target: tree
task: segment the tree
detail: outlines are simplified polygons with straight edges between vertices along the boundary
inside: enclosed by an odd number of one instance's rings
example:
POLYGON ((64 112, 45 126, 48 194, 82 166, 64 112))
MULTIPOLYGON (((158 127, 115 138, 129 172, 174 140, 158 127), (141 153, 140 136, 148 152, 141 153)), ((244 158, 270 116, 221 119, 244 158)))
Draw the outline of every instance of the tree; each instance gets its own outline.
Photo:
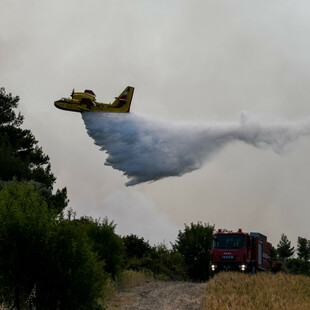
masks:
POLYGON ((153 250, 148 241, 145 241, 143 237, 141 238, 134 234, 130 234, 122 238, 124 246, 124 269, 139 271, 151 270, 149 265, 151 257, 153 250))
POLYGON ((39 193, 35 191, 32 185, 28 183, 20 183, 16 182, 8 182, 0 192, 0 279, 1 283, 0 288, 0 300, 7 305, 13 306, 17 309, 21 309, 21 305, 25 303, 30 294, 33 289, 41 270, 40 266, 42 262, 48 235, 50 233, 51 221, 54 217, 52 210, 48 209, 46 203, 39 193))
POLYGON ((132 234, 122 237, 125 248, 125 256, 127 259, 134 258, 139 258, 139 259, 145 256, 149 256, 150 255, 152 250, 150 245, 149 242, 145 241, 143 237, 141 237, 141 238, 136 235, 132 234))
POLYGON ((187 272, 189 277, 194 280, 205 280, 209 278, 209 268, 211 257, 211 249, 214 227, 208 224, 204 224, 200 222, 196 224, 191 223, 188 227, 185 223, 185 228, 183 232, 179 231, 177 239, 173 247, 182 255, 187 272))
POLYGON ((297 244, 297 254, 299 258, 305 261, 308 261, 310 258, 310 240, 305 239, 307 238, 298 237, 297 244))
POLYGON ((277 246, 277 252, 280 259, 285 260, 286 260, 294 254, 294 247, 291 247, 291 243, 288 239, 286 235, 282 233, 281 236, 281 238, 277 246))
POLYGON ((148 269, 153 272, 156 278, 163 280, 183 280, 187 279, 186 272, 182 255, 174 249, 168 249, 165 244, 159 244, 156 246, 152 247, 151 255, 148 260, 142 259, 142 264, 148 269))
POLYGON ((286 266, 292 274, 300 274, 310 276, 310 262, 299 258, 293 258, 288 260, 287 259, 286 266))
POLYGON ((20 98, 17 96, 13 97, 11 93, 7 94, 6 94, 5 90, 2 86, 0 89, 0 122, 1 126, 12 126, 19 127, 23 122, 24 117, 22 116, 20 112, 16 116, 16 112, 12 109, 16 109, 18 107, 18 103, 20 98))
POLYGON ((0 88, 0 180, 7 181, 14 179, 21 181, 32 181, 41 184, 42 193, 46 198, 47 204, 51 207, 57 208, 59 212, 65 208, 68 202, 66 188, 59 190, 53 195, 52 190, 56 179, 51 171, 51 166, 49 162, 49 157, 43 153, 42 148, 38 147, 38 143, 30 130, 23 129, 20 127, 23 123, 24 118, 19 111, 18 115, 14 110, 18 107, 19 97, 6 93, 4 88, 0 88))
POLYGON ((67 219, 60 219, 56 223, 54 228, 48 239, 48 245, 42 266, 42 271, 36 283, 36 297, 35 304, 38 309, 54 310, 97 309, 101 309, 98 304, 99 298, 102 297, 107 278, 107 275, 104 270, 104 263, 93 250, 85 228, 76 221, 67 219))
POLYGON ((110 223, 106 217, 102 220, 94 220, 90 217, 82 217, 78 222, 83 228, 86 232, 91 242, 92 248, 94 252, 96 252, 100 260, 104 261, 105 265, 104 270, 111 275, 114 280, 119 274, 121 270, 123 263, 123 258, 124 246, 121 238, 115 232, 115 228, 116 226, 113 221, 110 223))
POLYGON ((98 298, 101 297, 107 276, 104 270, 104 263, 93 250, 91 243, 83 226, 76 221, 66 219, 62 216, 57 216, 56 211, 48 207, 46 201, 35 188, 32 183, 12 181, 6 183, 0 193, 0 304, 19 310, 29 306, 29 296, 35 292, 31 304, 38 309, 54 310, 67 309, 98 309, 98 298))
POLYGON ((139 271, 151 272, 154 276, 156 278, 163 280, 182 280, 186 278, 186 274, 184 268, 182 255, 176 251, 168 249, 165 244, 160 244, 152 247, 149 242, 141 238, 133 234, 123 237, 123 242, 125 246, 124 257, 125 265, 124 263, 125 269, 129 269, 139 271))
POLYGON ((276 249, 272 246, 270 250, 269 251, 269 259, 271 264, 272 264, 278 260, 278 256, 277 249, 276 249))

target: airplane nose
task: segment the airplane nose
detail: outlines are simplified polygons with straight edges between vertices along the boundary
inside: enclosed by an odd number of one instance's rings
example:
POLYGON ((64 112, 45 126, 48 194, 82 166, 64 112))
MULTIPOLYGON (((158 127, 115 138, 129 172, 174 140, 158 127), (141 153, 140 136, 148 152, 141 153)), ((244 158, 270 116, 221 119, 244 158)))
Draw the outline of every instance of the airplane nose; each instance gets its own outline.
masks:
POLYGON ((61 108, 61 101, 55 101, 54 104, 55 107, 60 108, 61 108))

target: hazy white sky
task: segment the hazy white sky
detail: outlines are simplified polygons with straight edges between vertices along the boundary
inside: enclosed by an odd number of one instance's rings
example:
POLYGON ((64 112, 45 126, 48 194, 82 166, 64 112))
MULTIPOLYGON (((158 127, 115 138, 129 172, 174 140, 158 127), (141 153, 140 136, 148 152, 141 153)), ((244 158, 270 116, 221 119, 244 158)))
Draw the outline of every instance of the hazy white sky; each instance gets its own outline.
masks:
POLYGON ((127 179, 122 173, 104 165, 105 156, 88 136, 80 114, 60 111, 54 107, 53 102, 63 96, 69 96, 73 87, 77 90, 92 89, 97 95, 97 100, 108 102, 128 85, 136 87, 131 111, 161 118, 172 122, 181 120, 193 123, 215 121, 238 121, 243 110, 249 115, 260 115, 260 119, 275 119, 294 120, 309 116, 310 88, 310 5, 309 1, 267 0, 194 0, 149 1, 145 0, 72 0, 62 1, 32 0, 26 1, 2 0, 0 15, 0 86, 21 97, 20 109, 25 116, 25 126, 32 131, 51 160, 53 172, 57 178, 57 187, 67 186, 71 207, 80 215, 89 215, 97 218, 106 216, 117 223, 117 231, 121 234, 136 233, 153 243, 174 241, 178 232, 186 224, 199 221, 215 224, 216 228, 239 229, 263 232, 276 247, 282 232, 295 244, 298 236, 309 238, 310 203, 309 188, 309 162, 310 138, 303 138, 291 146, 290 150, 281 155, 269 150, 256 149, 241 142, 232 143, 225 147, 200 169, 178 178, 170 178, 126 188, 127 179))

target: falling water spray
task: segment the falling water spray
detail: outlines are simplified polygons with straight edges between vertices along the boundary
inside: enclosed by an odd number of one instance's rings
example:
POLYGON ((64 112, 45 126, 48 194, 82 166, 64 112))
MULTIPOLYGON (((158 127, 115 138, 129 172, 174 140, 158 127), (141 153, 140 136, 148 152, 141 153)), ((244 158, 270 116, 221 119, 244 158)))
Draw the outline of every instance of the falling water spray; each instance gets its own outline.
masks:
POLYGON ((249 118, 243 113, 239 122, 224 121, 220 122, 209 122, 202 124, 196 124, 185 122, 172 122, 141 114, 127 113, 118 114, 114 113, 91 113, 82 113, 82 115, 88 134, 107 156, 105 164, 123 172, 130 179, 125 185, 130 186, 145 182, 156 181, 166 177, 180 176, 198 169, 227 144, 238 141, 242 141, 258 148, 270 148, 279 153, 299 138, 310 134, 310 118, 293 122, 280 121, 266 122, 256 118, 249 118))

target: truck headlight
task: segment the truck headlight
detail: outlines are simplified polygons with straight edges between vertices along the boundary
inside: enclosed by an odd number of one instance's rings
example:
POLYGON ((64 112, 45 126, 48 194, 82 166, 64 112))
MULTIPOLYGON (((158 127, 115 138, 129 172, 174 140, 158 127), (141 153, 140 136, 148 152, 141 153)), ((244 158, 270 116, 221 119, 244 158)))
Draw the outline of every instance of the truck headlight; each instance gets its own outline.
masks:
POLYGON ((246 265, 244 264, 240 265, 239 266, 239 267, 241 271, 245 271, 246 269, 246 265))
POLYGON ((214 271, 216 270, 217 266, 217 265, 212 264, 211 266, 211 270, 214 271))

